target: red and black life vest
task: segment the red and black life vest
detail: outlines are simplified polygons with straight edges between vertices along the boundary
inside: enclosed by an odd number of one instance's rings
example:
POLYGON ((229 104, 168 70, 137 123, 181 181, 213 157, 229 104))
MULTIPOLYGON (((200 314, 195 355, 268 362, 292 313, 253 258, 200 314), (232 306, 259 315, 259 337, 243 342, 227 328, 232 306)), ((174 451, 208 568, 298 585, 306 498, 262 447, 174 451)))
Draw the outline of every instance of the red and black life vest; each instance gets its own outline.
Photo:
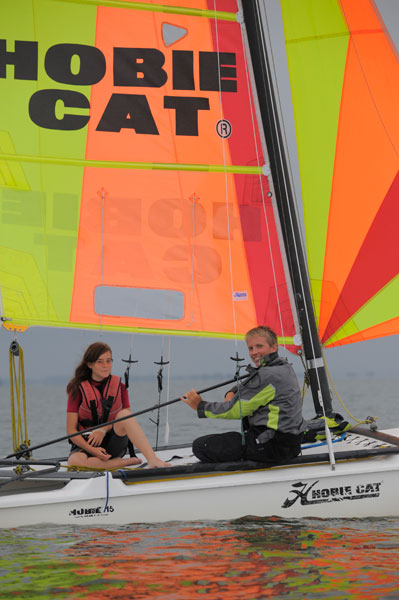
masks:
POLYGON ((95 425, 101 424, 115 419, 117 414, 122 409, 121 378, 115 375, 110 375, 103 387, 98 388, 89 380, 82 381, 79 387, 82 396, 82 400, 78 412, 78 416, 79 424, 85 428, 95 425))

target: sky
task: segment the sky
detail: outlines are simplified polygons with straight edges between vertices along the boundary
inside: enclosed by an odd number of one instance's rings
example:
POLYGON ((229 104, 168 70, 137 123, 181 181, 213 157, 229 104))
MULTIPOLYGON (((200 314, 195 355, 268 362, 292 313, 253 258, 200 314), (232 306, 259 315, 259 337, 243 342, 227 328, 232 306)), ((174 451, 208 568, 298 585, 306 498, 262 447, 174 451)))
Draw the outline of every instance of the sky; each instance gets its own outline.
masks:
MULTIPOLYGON (((116 374, 122 375, 126 365, 120 361, 131 353, 133 359, 139 359, 139 364, 131 366, 131 374, 137 376, 155 376, 159 368, 154 362, 160 360, 161 355, 171 362, 171 377, 179 377, 203 374, 211 377, 223 374, 229 377, 234 375, 235 363, 229 358, 237 352, 248 361, 245 343, 226 340, 184 337, 149 335, 85 331, 32 328, 22 334, 18 334, 17 339, 24 351, 25 368, 27 380, 44 380, 50 377, 63 380, 67 383, 87 346, 94 341, 100 340, 110 344, 113 349, 115 363, 114 370, 116 374)), ((379 339, 326 350, 325 355, 328 367, 333 377, 337 379, 349 377, 377 375, 383 377, 398 377, 399 365, 399 336, 379 339)), ((390 29, 391 36, 398 49, 399 45, 399 0, 377 0, 377 5, 390 29), (396 30, 391 27, 397 25, 396 30)), ((8 348, 16 335, 0 328, 0 382, 7 383, 9 376, 8 348)), ((268 0, 272 18, 277 19, 274 31, 278 32, 278 21, 277 0, 268 0)), ((301 373, 301 364, 299 358, 282 350, 281 354, 289 357, 297 372, 301 373)), ((297 171, 295 151, 292 155, 293 169, 297 171)), ((292 151, 295 147, 295 140, 292 136, 289 143, 292 151)), ((284 108, 290 115, 290 106, 284 108)), ((296 182, 300 178, 296 172, 296 182)))
MULTIPOLYGON (((62 378, 67 383, 88 345, 96 340, 110 344, 113 350, 115 374, 122 375, 127 365, 121 361, 132 355, 132 359, 140 361, 131 367, 132 376, 155 376, 160 367, 153 362, 160 361, 161 354, 165 360, 170 360, 170 377, 197 376, 202 373, 206 376, 217 376, 221 374, 234 377, 235 362, 230 359, 238 351, 240 358, 245 358, 244 365, 249 362, 245 343, 241 340, 237 344, 232 340, 150 335, 84 331, 31 328, 16 337, 23 350, 26 376, 29 380, 38 380, 50 378, 62 378)), ((378 339, 324 350, 328 367, 334 378, 365 376, 373 374, 384 377, 397 377, 399 387, 399 336, 378 339)), ((9 347, 15 336, 2 330, 0 334, 0 381, 7 382, 9 377, 9 362, 8 355, 9 347)), ((297 373, 302 373, 301 361, 298 357, 280 348, 280 354, 289 358, 297 373)))

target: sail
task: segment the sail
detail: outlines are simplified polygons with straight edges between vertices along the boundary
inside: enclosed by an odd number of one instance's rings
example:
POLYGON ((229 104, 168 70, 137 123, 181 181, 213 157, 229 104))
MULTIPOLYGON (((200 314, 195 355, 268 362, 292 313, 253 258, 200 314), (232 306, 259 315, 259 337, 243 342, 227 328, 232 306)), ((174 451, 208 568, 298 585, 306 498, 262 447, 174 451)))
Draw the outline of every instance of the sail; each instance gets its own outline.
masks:
POLYGON ((251 327, 266 323, 290 344, 296 329, 289 286, 286 282, 286 260, 280 248, 272 185, 268 178, 268 159, 257 121, 257 102, 251 87, 252 72, 245 48, 245 37, 235 0, 138 2, 125 0, 2 0, 0 8, 0 285, 3 324, 10 329, 38 326, 94 328, 147 332, 169 332, 215 336, 241 336, 251 327))
POLYGON ((398 301, 399 295, 399 246, 397 242, 397 225, 399 214, 399 62, 397 52, 375 3, 371 0, 281 0, 281 7, 294 112, 303 202, 310 279, 321 339, 327 347, 399 333, 398 301))

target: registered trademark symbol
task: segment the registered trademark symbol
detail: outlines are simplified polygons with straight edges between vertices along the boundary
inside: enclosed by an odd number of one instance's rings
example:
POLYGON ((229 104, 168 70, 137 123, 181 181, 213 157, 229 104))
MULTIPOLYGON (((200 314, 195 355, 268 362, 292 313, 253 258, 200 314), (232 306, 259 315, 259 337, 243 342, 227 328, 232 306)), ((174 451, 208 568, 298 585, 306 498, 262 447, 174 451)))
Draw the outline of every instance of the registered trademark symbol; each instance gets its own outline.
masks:
POLYGON ((222 119, 217 122, 216 127, 217 134, 222 138, 229 138, 232 132, 232 127, 231 123, 227 120, 226 119, 222 119))

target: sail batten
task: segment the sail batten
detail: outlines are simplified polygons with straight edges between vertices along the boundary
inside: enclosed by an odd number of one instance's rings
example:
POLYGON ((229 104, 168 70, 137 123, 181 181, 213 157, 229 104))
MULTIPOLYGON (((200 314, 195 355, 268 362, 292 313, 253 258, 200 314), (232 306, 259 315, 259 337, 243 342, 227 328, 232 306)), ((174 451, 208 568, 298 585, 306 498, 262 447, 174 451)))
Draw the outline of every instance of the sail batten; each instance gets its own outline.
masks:
MULTIPOLYGON (((0 153, 0 160, 21 163, 25 162, 30 163, 49 164, 74 167, 89 167, 102 168, 125 169, 183 171, 217 172, 236 173, 262 175, 264 171, 264 165, 257 166, 245 165, 206 164, 162 163, 147 163, 124 161, 108 161, 84 159, 79 159, 43 156, 31 156, 25 155, 0 153)), ((7 187, 11 187, 8 183, 7 187)))
MULTIPOLYGON (((191 7, 185 6, 186 2, 181 2, 174 0, 165 1, 161 3, 144 2, 140 2, 133 0, 64 0, 64 2, 69 2, 72 4, 85 4, 90 6, 128 9, 158 13, 183 15, 207 18, 215 18, 219 20, 233 21, 237 20, 236 12, 231 12, 219 10, 213 10, 197 7, 191 7)), ((204 4, 204 2, 199 1, 195 3, 199 6, 204 4)))

